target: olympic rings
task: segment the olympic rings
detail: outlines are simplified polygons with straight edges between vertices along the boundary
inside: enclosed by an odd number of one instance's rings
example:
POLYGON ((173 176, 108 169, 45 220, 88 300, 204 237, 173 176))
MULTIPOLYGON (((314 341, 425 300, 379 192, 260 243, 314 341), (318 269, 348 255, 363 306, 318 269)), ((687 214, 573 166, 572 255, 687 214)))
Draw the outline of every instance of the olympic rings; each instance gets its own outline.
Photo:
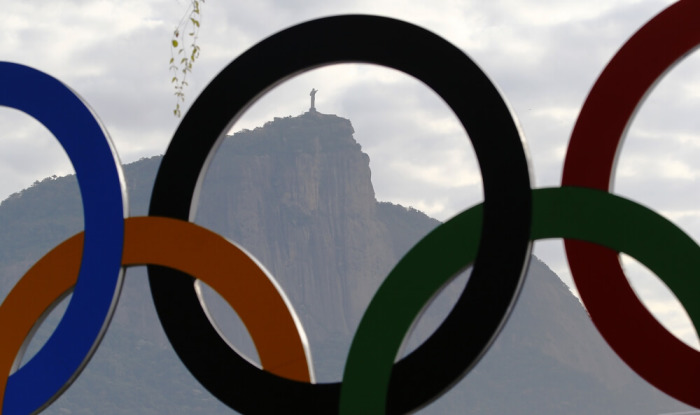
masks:
POLYGON ((694 296, 700 285, 694 275, 700 267, 700 247, 674 225, 652 211, 608 192, 614 159, 627 123, 649 87, 674 63, 700 43, 700 31, 692 21, 700 12, 700 2, 682 0, 650 21, 616 55, 591 90, 572 135, 560 189, 532 189, 520 131, 504 100, 483 72, 462 52, 432 33, 400 21, 370 16, 338 16, 304 23, 271 36, 236 59, 212 81, 185 116, 164 157, 155 184, 148 218, 126 218, 120 164, 102 127, 82 101, 58 80, 21 65, 0 62, 0 75, 9 83, 0 94, 0 104, 22 110, 45 124, 65 148, 75 168, 84 202, 86 231, 62 243, 34 265, 0 306, 0 324, 7 333, 0 347, 0 367, 8 374, 29 332, 46 310, 74 286, 74 293, 63 320, 44 347, 26 365, 0 383, 0 403, 3 413, 24 414, 42 410, 71 383, 94 351, 109 322, 122 283, 122 266, 148 263, 152 292, 159 318, 176 352, 194 376, 215 396, 230 407, 246 414, 289 413, 321 414, 408 413, 432 401, 462 377, 487 350, 509 314, 521 285, 532 239, 564 237, 575 282, 596 326, 620 357, 649 382, 676 398, 700 408, 700 360, 698 354, 665 331, 635 297, 620 268, 615 252, 625 252, 646 265, 664 281, 685 306, 697 330, 700 326, 700 305, 694 296), (374 63, 403 71, 426 83, 449 104, 467 130, 479 161, 484 183, 485 202, 456 216, 421 240, 390 273, 369 305, 354 338, 341 383, 315 384, 304 331, 284 295, 270 276, 242 250, 219 236, 186 221, 195 215, 198 187, 212 154, 233 122, 260 95, 285 79, 310 68, 347 61, 374 63), (399 347, 410 326, 433 295, 458 272, 473 263, 475 270, 451 314, 426 342, 404 359, 395 362, 399 347), (261 359, 262 371, 231 349, 212 324, 194 288, 193 278, 199 278, 217 290, 236 310, 250 332, 261 359), (621 324, 632 318, 638 325, 621 324))
MULTIPOLYGON (((138 217, 125 220, 125 248, 122 262, 124 266, 154 264, 175 268, 197 277, 220 293, 238 313, 253 337, 263 368, 292 379, 308 382, 312 379, 309 370, 311 363, 304 333, 290 309, 287 300, 270 277, 240 249, 222 237, 190 223, 158 217, 138 217)), ((0 344, 0 370, 7 374, 26 337, 47 306, 59 299, 75 285, 79 270, 84 234, 80 233, 56 247, 33 266, 11 292, 0 309, 0 325, 4 330, 3 340, 0 344)), ((0 378, 0 406, 5 389, 5 379, 0 378)))
MULTIPOLYGON (((483 205, 477 205, 444 223, 418 243, 394 268, 377 292, 361 321, 349 353, 341 391, 341 414, 384 413, 386 398, 390 394, 389 379, 392 375, 392 366, 406 332, 427 302, 457 272, 474 259, 478 250, 483 205), (444 249, 444 244, 466 246, 464 251, 444 249), (431 278, 423 278, 426 270, 431 270, 431 278)), ((647 266, 668 284, 674 286, 672 282, 693 279, 700 266, 700 247, 688 236, 670 222, 649 209, 628 200, 597 190, 575 187, 533 189, 532 239, 569 238, 592 242, 632 256, 647 266), (675 249, 670 252, 659 247, 672 245, 675 249)), ((696 328, 700 328, 697 319, 693 319, 696 328)))
MULTIPOLYGON (((348 61, 374 63, 400 70, 421 80, 445 100, 466 128, 480 164, 484 185, 485 203, 482 238, 470 281, 452 312, 430 339, 410 355, 396 364, 396 376, 392 377, 395 393, 390 393, 388 413, 404 413, 426 404, 459 379, 478 361, 502 326, 518 293, 530 252, 529 229, 531 194, 528 167, 519 130, 505 102, 483 72, 462 52, 446 41, 418 27, 392 19, 367 16, 339 16, 312 21, 287 29, 265 40, 238 57, 213 80, 194 103, 184 118, 163 158, 154 186, 149 214, 186 220, 194 216, 195 195, 208 162, 224 133, 253 100, 278 83, 302 71, 323 65, 348 61)), ((189 370, 209 391, 235 410, 248 414, 285 413, 326 414, 337 413, 339 384, 316 385, 279 378, 254 367, 230 348, 210 326, 189 277, 176 275, 172 270, 149 267, 151 289, 160 320, 172 345, 189 370), (277 399, 263 399, 251 391, 264 391, 277 399), (191 332, 196 329, 199 342, 193 345, 191 332), (220 373, 212 375, 212 367, 220 368, 220 373)))
MULTIPOLYGON (((594 85, 582 109, 573 132, 566 157, 562 185, 591 187, 607 191, 610 186, 614 162, 627 125, 646 93, 663 73, 700 44, 700 28, 697 17, 700 13, 700 1, 681 1, 662 12, 640 29, 621 49, 610 62, 594 85)), ((658 322, 641 303, 628 284, 615 252, 592 244, 566 240, 565 246, 574 281, 595 325, 609 344, 626 363, 641 376, 668 394, 689 404, 700 407, 700 354, 674 337, 658 322)), ((695 295, 700 287, 697 277, 685 281, 675 281, 669 286, 683 304, 697 327, 700 316, 700 304, 695 295)))
POLYGON ((50 130, 62 145, 74 167, 83 200, 86 244, 73 296, 60 323, 43 348, 24 366, 8 378, 3 410, 14 413, 31 413, 40 409, 58 395, 78 374, 94 351, 108 325, 120 291, 123 274, 120 267, 122 253, 126 199, 123 193, 124 186, 118 160, 107 135, 92 113, 79 97, 59 81, 39 71, 17 64, 2 62, 0 66, 0 77, 3 81, 3 87, 0 91, 0 105, 17 109, 35 118, 50 130))

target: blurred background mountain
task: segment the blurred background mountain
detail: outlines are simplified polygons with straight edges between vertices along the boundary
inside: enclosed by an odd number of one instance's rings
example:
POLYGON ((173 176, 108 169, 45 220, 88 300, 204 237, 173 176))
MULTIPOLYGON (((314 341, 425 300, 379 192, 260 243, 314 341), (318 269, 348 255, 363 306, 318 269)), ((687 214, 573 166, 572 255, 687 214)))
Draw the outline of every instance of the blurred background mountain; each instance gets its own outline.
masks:
MULTIPOLYGON (((307 332, 319 382, 339 381, 349 345, 363 311, 384 277, 409 248, 440 223, 410 207, 375 200, 368 157, 354 138, 350 120, 312 111, 297 117, 277 118, 254 130, 245 130, 226 138, 210 165, 199 200, 196 222, 242 245, 277 278, 293 304, 307 332)), ((522 293, 509 322, 485 357, 458 385, 420 413, 429 414, 469 413, 477 415, 524 414, 662 414, 690 409, 646 384, 618 359, 597 333, 581 304, 546 265, 533 256, 522 293)), ((186 370, 171 348, 155 315, 143 266, 129 269, 114 319, 98 351, 76 382, 44 412, 48 414, 227 414, 233 412, 213 398, 186 370)), ((58 243, 82 229, 82 209, 75 176, 46 178, 0 203, 0 294, 3 298, 27 268, 58 243)), ((131 216, 146 215, 153 182, 161 157, 151 157, 125 166, 131 216)), ((468 279, 467 272, 450 283, 428 309, 407 342, 410 351, 440 323, 468 279)), ((237 317, 214 292, 204 292, 217 323, 235 347, 255 361, 255 349, 237 317)), ((38 331, 27 355, 40 346, 61 314, 60 306, 38 331)))

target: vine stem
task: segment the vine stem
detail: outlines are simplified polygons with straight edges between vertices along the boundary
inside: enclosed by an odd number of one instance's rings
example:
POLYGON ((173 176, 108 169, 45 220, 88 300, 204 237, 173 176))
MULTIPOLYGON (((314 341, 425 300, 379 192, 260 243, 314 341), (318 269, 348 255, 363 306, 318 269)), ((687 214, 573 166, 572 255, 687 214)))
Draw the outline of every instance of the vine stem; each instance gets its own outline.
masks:
POLYGON ((187 8, 180 21, 173 31, 170 43, 171 57, 169 63, 169 70, 172 75, 171 82, 174 86, 174 94, 176 98, 176 103, 173 113, 175 117, 181 117, 181 108, 180 104, 185 102, 185 95, 184 91, 187 85, 187 76, 192 70, 194 63, 198 58, 200 53, 200 48, 197 42, 202 14, 200 6, 206 0, 191 0, 187 8))

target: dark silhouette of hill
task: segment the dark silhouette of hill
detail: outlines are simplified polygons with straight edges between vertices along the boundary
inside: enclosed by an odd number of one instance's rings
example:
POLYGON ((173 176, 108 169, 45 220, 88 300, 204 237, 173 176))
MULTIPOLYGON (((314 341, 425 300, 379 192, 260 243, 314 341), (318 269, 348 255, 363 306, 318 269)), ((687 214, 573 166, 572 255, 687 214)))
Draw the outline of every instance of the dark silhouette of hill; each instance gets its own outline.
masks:
MULTIPOLYGON (((306 327, 319 381, 339 381, 349 344, 364 308, 381 281, 398 259, 439 222, 412 208, 375 200, 368 158, 354 138, 350 120, 313 111, 298 117, 277 118, 254 130, 245 130, 225 139, 210 167, 201 193, 196 222, 228 237, 248 250, 280 281, 306 327)), ((533 257, 522 294, 505 329, 481 362, 453 390, 420 413, 433 414, 466 413, 480 415, 521 414, 654 414, 686 410, 684 406, 662 394, 632 373, 612 352, 597 333, 580 303, 548 267, 533 257)), ((119 305, 107 335, 84 372, 67 392, 45 411, 49 414, 156 414, 231 413, 192 378, 170 348, 155 315, 143 268, 129 269, 119 305)), ((48 178, 12 196, 0 204, 0 293, 3 297, 28 266, 62 240, 81 229, 83 213, 74 176, 48 178)), ((146 214, 153 182, 161 157, 152 157, 124 166, 132 217, 146 214)), ((213 293, 205 293, 218 324, 236 347, 255 360, 257 356, 241 324, 213 293)), ((408 347, 424 338, 439 323, 466 280, 466 275, 454 281, 428 310, 408 347)), ((58 317, 55 313, 37 334, 36 349, 58 317)))

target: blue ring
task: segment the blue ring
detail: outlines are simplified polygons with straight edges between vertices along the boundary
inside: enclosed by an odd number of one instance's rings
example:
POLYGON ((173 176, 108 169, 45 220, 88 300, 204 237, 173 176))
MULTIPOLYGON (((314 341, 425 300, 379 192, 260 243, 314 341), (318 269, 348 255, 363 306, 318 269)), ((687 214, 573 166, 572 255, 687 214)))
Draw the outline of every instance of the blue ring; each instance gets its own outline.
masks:
POLYGON ((0 92, 0 105, 17 109, 33 117, 46 127, 58 140, 66 152, 75 170, 83 202, 85 231, 85 242, 79 276, 70 302, 61 321, 45 345, 30 361, 9 377, 4 397, 3 414, 24 414, 33 413, 49 405, 76 378, 93 353, 102 337, 111 318, 122 283, 121 261, 124 237, 124 219, 126 212, 125 188, 120 164, 105 130, 81 98, 58 80, 34 69, 14 63, 0 62, 0 79, 4 82, 0 92))

